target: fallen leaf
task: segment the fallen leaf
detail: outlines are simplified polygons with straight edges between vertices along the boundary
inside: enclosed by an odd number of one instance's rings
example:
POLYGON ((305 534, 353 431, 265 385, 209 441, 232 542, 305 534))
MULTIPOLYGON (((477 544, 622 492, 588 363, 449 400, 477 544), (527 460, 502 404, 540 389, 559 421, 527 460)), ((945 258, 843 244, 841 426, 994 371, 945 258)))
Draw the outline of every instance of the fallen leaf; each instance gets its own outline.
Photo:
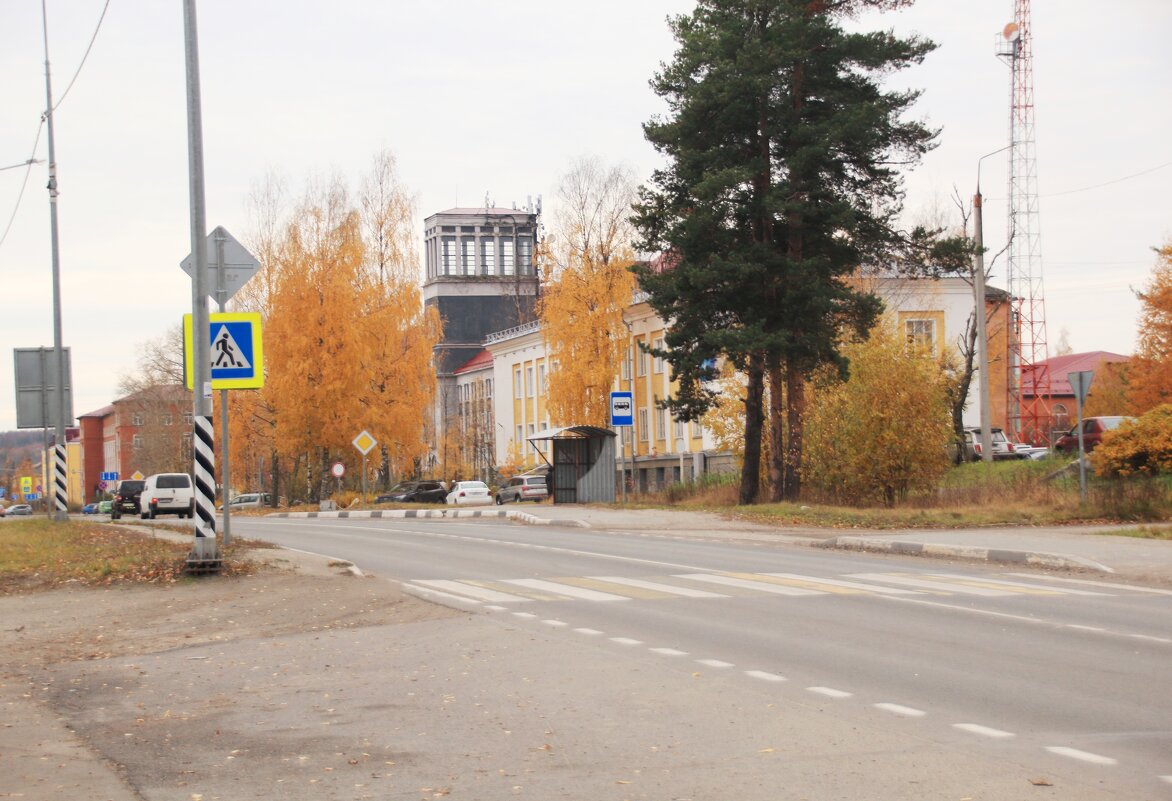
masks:
POLYGON ((1038 778, 1036 779, 1029 779, 1030 783, 1035 786, 1054 786, 1049 780, 1042 778, 1038 778))

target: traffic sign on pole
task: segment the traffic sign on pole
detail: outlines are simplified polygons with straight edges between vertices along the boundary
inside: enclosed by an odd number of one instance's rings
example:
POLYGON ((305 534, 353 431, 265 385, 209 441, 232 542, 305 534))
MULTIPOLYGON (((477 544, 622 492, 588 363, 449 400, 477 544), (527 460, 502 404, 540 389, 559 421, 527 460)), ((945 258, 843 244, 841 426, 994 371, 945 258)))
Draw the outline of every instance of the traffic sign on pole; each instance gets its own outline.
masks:
POLYGON ((610 393, 610 405, 611 427, 633 426, 633 393, 626 391, 615 391, 610 393))
MULTIPOLYGON (((209 315, 210 367, 211 389, 249 389, 262 387, 264 383, 263 362, 263 343, 261 317, 257 312, 238 313, 213 313, 209 315)), ((192 334, 192 315, 184 315, 185 368, 188 388, 193 390, 194 356, 194 342, 192 334)))
MULTIPOLYGON (((222 304, 232 297, 249 280, 259 267, 259 262, 246 248, 221 226, 217 226, 207 237, 208 257, 208 272, 219 268, 222 263, 224 279, 223 297, 217 297, 217 282, 210 275, 205 283, 208 296, 222 304)), ((191 277, 194 263, 193 255, 189 255, 179 264, 185 273, 191 277)))

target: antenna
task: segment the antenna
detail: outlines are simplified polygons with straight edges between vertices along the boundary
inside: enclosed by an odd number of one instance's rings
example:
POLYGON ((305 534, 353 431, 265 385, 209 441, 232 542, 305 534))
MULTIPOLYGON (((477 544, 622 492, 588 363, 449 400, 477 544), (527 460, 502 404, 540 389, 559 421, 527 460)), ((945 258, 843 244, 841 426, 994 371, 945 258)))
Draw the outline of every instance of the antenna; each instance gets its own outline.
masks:
POLYGON ((1035 99, 1032 77, 1032 38, 1030 16, 1030 0, 1014 0, 1014 21, 1004 27, 997 53, 1011 69, 1010 123, 1008 288, 1012 311, 1008 373, 1008 426, 1019 440, 1043 445, 1049 442, 1052 425, 1048 406, 1051 383, 1047 359, 1047 345, 1041 253, 1034 128, 1035 99), (1023 386, 1030 384, 1030 398, 1026 400, 1023 386))

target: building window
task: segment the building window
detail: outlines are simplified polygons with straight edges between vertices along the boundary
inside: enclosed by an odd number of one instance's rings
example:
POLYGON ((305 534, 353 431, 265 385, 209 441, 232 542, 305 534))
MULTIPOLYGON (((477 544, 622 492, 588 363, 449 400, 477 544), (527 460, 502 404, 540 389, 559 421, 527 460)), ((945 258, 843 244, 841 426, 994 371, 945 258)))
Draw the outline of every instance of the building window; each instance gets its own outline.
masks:
POLYGON ((520 452, 522 449, 522 445, 524 437, 522 425, 518 424, 516 427, 516 446, 520 452))
POLYGON ((173 423, 173 415, 169 413, 161 415, 161 421, 164 426, 171 426, 173 423))
POLYGON ((141 449, 143 445, 143 438, 141 434, 134 434, 132 440, 132 445, 135 450, 141 449))
POLYGON ((510 276, 514 274, 515 265, 514 252, 514 241, 510 238, 503 238, 500 243, 501 247, 500 260, 501 268, 500 275, 510 276))
POLYGON ((522 386, 521 367, 514 368, 514 399, 520 399, 523 397, 522 390, 522 386))
POLYGON ((624 347, 623 351, 620 357, 622 362, 621 367, 621 378, 625 381, 630 380, 631 376, 630 351, 629 347, 624 347))
POLYGON ((489 238, 481 239, 482 257, 482 274, 487 275, 492 275, 496 274, 495 252, 495 240, 489 238))
MULTIPOLYGON (((654 359, 653 369, 655 374, 662 374, 664 371, 664 359, 657 356, 654 359)), ((664 341, 662 338, 658 338, 653 342, 653 347, 657 349, 664 349, 664 341)))
POLYGON ((442 250, 441 255, 441 274, 446 275, 457 275, 456 238, 451 236, 446 236, 441 239, 442 250))
POLYGON ((683 439, 685 436, 685 426, 684 421, 677 419, 674 422, 674 432, 673 436, 677 439, 683 439))
POLYGON ((638 419, 639 439, 644 442, 648 441, 648 432, 649 428, 648 423, 648 413, 646 408, 640 408, 638 411, 638 419))
POLYGON ((703 425, 698 421, 693 421, 691 424, 691 434, 693 439, 699 439, 703 437, 703 425))
POLYGON ((641 348, 636 345, 637 350, 636 357, 636 373, 637 377, 643 377, 647 375, 647 360, 648 354, 641 348))
POLYGON ((522 275, 533 275, 532 252, 532 240, 527 237, 518 237, 517 241, 519 266, 518 273, 522 275))
POLYGON ((909 349, 914 352, 936 355, 936 331, 935 320, 927 319, 910 319, 905 321, 905 330, 906 338, 909 349))
POLYGON ((525 372, 525 391, 527 397, 534 397, 534 368, 531 366, 527 366, 525 372))
POLYGON ((538 366, 538 396, 544 396, 546 392, 546 365, 543 363, 538 366))
POLYGON ((461 240, 461 258, 463 273, 465 275, 476 275, 476 242, 474 238, 465 238, 461 240))
POLYGON ((132 415, 132 424, 136 426, 142 426, 144 423, 144 414, 137 412, 132 415))
POLYGON ((485 379, 484 383, 484 387, 485 397, 489 399, 493 398, 493 379, 485 379))
POLYGON ((192 412, 185 412, 183 415, 184 424, 190 426, 193 422, 193 417, 192 412))
POLYGON ((532 437, 535 433, 535 425, 532 423, 528 423, 527 428, 528 436, 532 437))
POLYGON ((657 440, 666 440, 667 432, 667 428, 666 424, 667 416, 666 409, 657 406, 656 411, 656 436, 657 440))

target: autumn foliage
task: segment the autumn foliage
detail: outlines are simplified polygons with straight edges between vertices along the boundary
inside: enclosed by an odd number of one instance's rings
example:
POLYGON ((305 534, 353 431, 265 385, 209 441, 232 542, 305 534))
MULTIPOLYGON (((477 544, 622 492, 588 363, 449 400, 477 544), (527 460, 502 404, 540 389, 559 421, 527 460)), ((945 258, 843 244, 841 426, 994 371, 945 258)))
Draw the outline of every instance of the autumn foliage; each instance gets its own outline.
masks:
POLYGON ((1172 402, 1172 240, 1157 251, 1157 260, 1150 281, 1138 295, 1142 303, 1138 334, 1138 347, 1128 371, 1129 395, 1134 411, 1141 412, 1172 402))
POLYGON ((1119 428, 1104 434, 1101 444, 1096 448, 1091 457, 1097 475, 1124 477, 1139 475, 1172 475, 1172 404, 1164 404, 1147 412, 1134 421, 1125 421, 1119 428))
POLYGON ((889 322, 880 321, 866 341, 845 344, 842 352, 850 361, 850 378, 841 383, 828 370, 816 390, 805 425, 804 478, 813 486, 840 502, 858 505, 878 501, 890 506, 914 491, 934 486, 949 468, 947 451, 952 435, 946 375, 929 355, 910 353, 889 322))

